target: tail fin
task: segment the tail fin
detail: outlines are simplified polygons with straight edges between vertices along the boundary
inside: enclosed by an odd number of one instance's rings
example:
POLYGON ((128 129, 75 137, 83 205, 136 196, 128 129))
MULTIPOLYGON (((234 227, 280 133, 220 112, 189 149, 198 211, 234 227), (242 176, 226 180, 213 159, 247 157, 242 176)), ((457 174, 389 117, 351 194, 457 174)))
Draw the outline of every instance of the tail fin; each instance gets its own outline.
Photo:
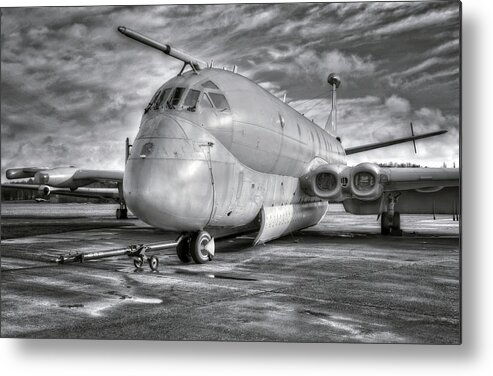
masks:
POLYGON ((341 82, 340 78, 336 73, 331 73, 328 77, 328 82, 332 87, 332 108, 329 117, 325 126, 325 130, 335 136, 337 135, 337 106, 336 89, 340 86, 341 82))

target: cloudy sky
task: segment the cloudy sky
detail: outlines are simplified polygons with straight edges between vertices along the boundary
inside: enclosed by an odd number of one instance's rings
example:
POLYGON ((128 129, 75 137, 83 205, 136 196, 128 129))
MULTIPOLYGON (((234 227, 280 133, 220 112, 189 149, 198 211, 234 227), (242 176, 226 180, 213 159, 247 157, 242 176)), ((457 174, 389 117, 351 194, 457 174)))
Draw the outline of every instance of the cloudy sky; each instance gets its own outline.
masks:
POLYGON ((417 142, 418 156, 414 154, 411 143, 351 156, 349 165, 364 161, 410 161, 430 166, 441 166, 444 161, 449 165, 459 160, 460 62, 459 3, 439 2, 381 2, 377 3, 275 4, 256 4, 105 7, 3 8, 1 24, 1 158, 2 180, 6 168, 16 166, 50 166, 73 165, 85 168, 124 169, 124 137, 135 137, 142 112, 152 95, 162 83, 176 75, 181 67, 180 62, 124 37, 116 31, 116 26, 123 25, 175 46, 207 61, 214 59, 215 66, 238 67, 240 72, 281 98, 286 93, 290 105, 323 126, 327 120, 330 104, 330 91, 325 79, 330 72, 338 72, 343 80, 338 92, 339 132, 345 148, 407 135, 412 120, 416 133, 447 128, 448 134, 436 138, 417 142))

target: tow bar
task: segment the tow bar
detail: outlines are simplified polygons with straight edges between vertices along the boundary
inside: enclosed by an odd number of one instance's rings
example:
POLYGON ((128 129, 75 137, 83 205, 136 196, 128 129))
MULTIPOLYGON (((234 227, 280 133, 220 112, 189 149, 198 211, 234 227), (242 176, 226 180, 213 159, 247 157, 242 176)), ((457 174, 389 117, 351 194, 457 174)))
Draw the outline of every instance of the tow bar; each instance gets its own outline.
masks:
POLYGON ((86 261, 105 258, 121 256, 126 255, 134 260, 134 266, 137 268, 141 268, 147 259, 150 268, 153 272, 157 270, 159 265, 159 260, 155 255, 147 256, 145 252, 153 252, 177 247, 180 242, 184 239, 184 234, 181 234, 174 242, 141 244, 137 245, 131 245, 125 248, 102 251, 90 253, 82 253, 63 255, 55 259, 55 262, 62 264, 78 262, 82 263, 86 261))

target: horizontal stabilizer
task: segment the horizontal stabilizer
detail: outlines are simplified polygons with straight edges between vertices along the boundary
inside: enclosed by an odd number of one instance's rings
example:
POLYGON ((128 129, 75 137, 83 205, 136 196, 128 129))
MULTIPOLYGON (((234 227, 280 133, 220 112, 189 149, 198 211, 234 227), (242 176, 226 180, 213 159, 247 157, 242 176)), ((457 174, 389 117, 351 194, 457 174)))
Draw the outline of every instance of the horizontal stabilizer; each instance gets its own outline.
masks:
POLYGON ((406 142, 435 136, 443 134, 447 132, 446 130, 437 131, 415 136, 406 137, 387 141, 369 144, 350 148, 345 149, 346 155, 349 155, 359 153, 366 151, 377 149, 406 142))

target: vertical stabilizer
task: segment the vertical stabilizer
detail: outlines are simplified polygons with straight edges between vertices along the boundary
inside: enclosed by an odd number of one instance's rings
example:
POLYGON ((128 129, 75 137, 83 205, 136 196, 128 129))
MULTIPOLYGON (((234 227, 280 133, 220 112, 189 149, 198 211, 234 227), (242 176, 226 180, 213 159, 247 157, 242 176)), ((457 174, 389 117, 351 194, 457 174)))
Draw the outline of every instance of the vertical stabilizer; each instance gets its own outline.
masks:
POLYGON ((336 92, 341 83, 340 77, 336 73, 331 73, 328 77, 328 82, 332 88, 332 107, 330 112, 329 117, 325 126, 325 130, 335 136, 337 135, 337 101, 336 92))

